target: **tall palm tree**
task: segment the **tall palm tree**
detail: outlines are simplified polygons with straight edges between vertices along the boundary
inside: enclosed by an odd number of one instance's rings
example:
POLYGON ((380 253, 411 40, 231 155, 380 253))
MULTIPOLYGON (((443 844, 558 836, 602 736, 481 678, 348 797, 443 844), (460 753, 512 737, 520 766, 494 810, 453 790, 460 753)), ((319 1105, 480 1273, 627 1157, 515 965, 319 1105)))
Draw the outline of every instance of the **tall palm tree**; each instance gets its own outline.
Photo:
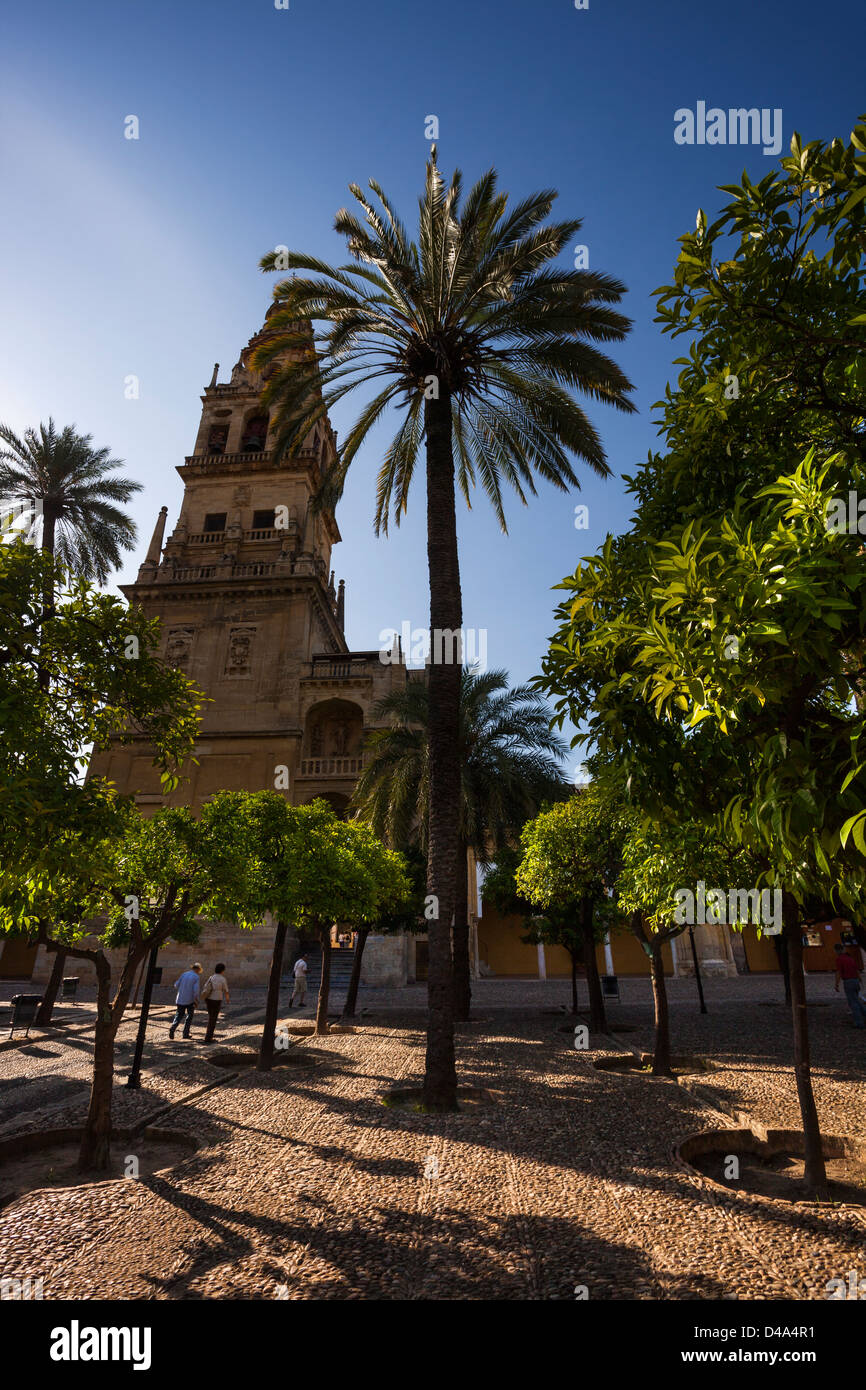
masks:
POLYGON ((42 503, 41 549, 54 555, 73 573, 103 584, 122 561, 122 550, 132 550, 137 538, 137 527, 121 508, 143 485, 113 474, 122 461, 111 458, 109 448, 93 449, 91 436, 77 434, 74 426, 66 426, 59 434, 51 418, 48 424, 26 430, 22 439, 9 426, 0 424, 0 493, 6 498, 35 498, 42 503))
MULTIPOLYGON (((72 573, 103 583, 122 562, 121 551, 133 548, 137 537, 136 523, 119 507, 142 489, 140 483, 113 474, 122 461, 111 458, 109 448, 93 449, 92 436, 79 435, 73 425, 58 432, 51 417, 46 425, 28 429, 21 438, 8 426, 0 423, 0 493, 6 501, 35 499, 41 503, 42 523, 40 536, 37 516, 32 517, 29 539, 40 544, 43 551, 57 557, 72 573)), ((65 966, 65 952, 58 951, 37 1018, 38 1024, 49 1024, 65 966)), ((55 596, 53 576, 47 581, 43 604, 43 621, 53 613, 55 596)), ((47 687, 47 672, 40 672, 40 683, 47 687)))
MULTIPOLYGON (((467 1019, 471 1002, 469 940, 467 851, 471 849, 480 863, 486 863, 513 840, 520 827, 540 810, 543 802, 568 792, 560 768, 567 751, 565 743, 550 730, 549 710, 535 692, 524 686, 509 689, 506 671, 483 672, 462 670, 458 746, 460 794, 456 809, 458 836, 453 954, 456 1018, 467 1019)), ((352 804, 382 839, 396 847, 412 844, 428 849, 431 699, 427 680, 414 679, 376 704, 373 717, 390 720, 388 728, 372 732, 366 743, 370 756, 356 786, 352 804)))
MULTIPOLYGON (((348 469, 372 427, 387 410, 397 408, 402 418, 377 476, 376 532, 404 514, 418 457, 424 446, 431 630, 451 633, 463 628, 455 497, 457 485, 467 501, 478 479, 505 529, 502 485, 511 486, 524 504, 537 476, 564 490, 580 485, 569 455, 582 459, 602 477, 609 473, 599 435, 573 393, 628 411, 630 383, 615 362, 591 344, 623 339, 630 322, 612 308, 625 290, 621 283, 601 273, 552 267, 579 231, 580 221, 545 223, 556 196, 551 189, 530 195, 509 209, 507 195, 498 192, 496 171, 487 171, 462 200, 462 177, 458 170, 446 187, 432 147, 415 244, 378 183, 368 184, 379 208, 354 183, 351 188, 364 220, 345 209, 336 214, 335 229, 346 238, 350 262, 335 268, 303 252, 272 252, 261 260, 262 269, 302 272, 275 285, 270 331, 253 356, 256 368, 269 373, 262 401, 273 410, 277 456, 300 448, 315 425, 347 392, 381 378, 385 383, 360 413, 323 481, 318 503, 332 508, 341 493, 348 469), (310 321, 325 323, 322 333, 310 334, 310 321)), ((459 723, 460 662, 437 662, 430 667, 428 892, 438 900, 439 919, 430 923, 425 1107, 436 1110, 456 1108, 456 1093, 450 936, 456 892, 458 826, 453 811, 459 796, 460 770, 456 748, 459 723)))

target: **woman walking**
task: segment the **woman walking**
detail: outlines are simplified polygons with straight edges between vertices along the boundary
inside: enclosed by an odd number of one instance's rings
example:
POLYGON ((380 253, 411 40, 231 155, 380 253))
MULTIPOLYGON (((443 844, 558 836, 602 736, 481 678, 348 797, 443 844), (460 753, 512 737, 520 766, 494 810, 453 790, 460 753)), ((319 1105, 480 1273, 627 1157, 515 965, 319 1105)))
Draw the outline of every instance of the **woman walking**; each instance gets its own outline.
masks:
POLYGON ((204 1040, 205 1044, 213 1043, 213 1036, 218 1016, 223 1002, 228 1003, 230 998, 224 963, 215 964, 213 975, 208 979, 202 992, 202 997, 206 1005, 208 1013, 208 1022, 206 1034, 204 1040))

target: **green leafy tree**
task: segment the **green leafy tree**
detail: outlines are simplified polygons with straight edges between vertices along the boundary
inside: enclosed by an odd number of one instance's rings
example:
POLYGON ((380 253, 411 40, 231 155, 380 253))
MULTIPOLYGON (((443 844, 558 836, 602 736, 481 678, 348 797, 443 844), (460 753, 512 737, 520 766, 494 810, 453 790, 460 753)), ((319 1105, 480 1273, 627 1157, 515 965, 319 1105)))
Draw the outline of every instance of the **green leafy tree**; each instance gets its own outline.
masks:
MULTIPOLYGON (((178 767, 192 749, 198 722, 200 692, 184 675, 166 666, 157 656, 158 624, 113 596, 97 592, 85 579, 71 577, 52 556, 20 541, 0 547, 0 847, 6 874, 36 875, 53 865, 64 867, 57 854, 65 826, 82 833, 88 821, 99 838, 112 795, 104 783, 81 783, 89 744, 104 750, 113 740, 144 734, 153 745, 167 790, 176 784, 178 767)), ((59 951, 38 1017, 39 1023, 48 1023, 64 967, 64 953, 59 951)))
MULTIPOLYGON (((522 856, 519 851, 507 847, 497 854, 496 862, 485 875, 481 890, 483 900, 493 905, 501 914, 524 917, 527 930, 521 938, 527 944, 560 946, 568 952, 571 963, 572 1014, 578 1014, 578 993, 577 986, 578 968, 584 961, 586 941, 580 922, 581 905, 561 909, 550 907, 542 914, 532 902, 519 893, 516 879, 522 856)), ((594 940, 603 940, 614 923, 599 903, 594 910, 594 940)))
MULTIPOLYGON (((456 1018, 468 1019, 471 1001, 468 898, 468 853, 471 849, 478 863, 487 864, 498 849, 510 843, 526 820, 538 812, 542 804, 566 793, 560 765, 566 751, 564 742, 550 730, 549 710, 528 687, 509 688, 507 672, 462 670, 458 748, 461 777, 458 810, 458 852, 453 937, 456 1018)), ((385 841, 399 847, 412 843, 428 850, 430 693, 427 682, 415 679, 377 703, 372 718, 389 720, 389 727, 371 733, 367 741, 368 759, 355 788, 353 803, 385 841)))
POLYGON ((686 804, 706 823, 722 808, 721 833, 765 861, 767 883, 781 888, 793 1010, 795 1073, 806 1140, 806 1183, 813 1193, 827 1190, 811 1077, 799 927, 811 899, 843 905, 858 916, 866 841, 860 741, 863 651, 860 536, 829 524, 838 500, 863 486, 866 389, 862 368, 866 338, 866 158, 866 127, 859 125, 849 142, 803 147, 795 135, 790 158, 755 186, 745 176, 719 221, 684 238, 674 285, 660 291, 660 317, 668 330, 694 335, 676 389, 668 389, 662 424, 670 452, 649 462, 633 483, 638 507, 631 531, 582 564, 570 580, 540 685, 557 699, 558 714, 590 711, 584 734, 617 760, 639 805, 670 815, 686 804))
MULTIPOLYGON (((649 826, 637 822, 624 841, 621 871, 615 886, 618 908, 629 916, 629 926, 650 960, 655 1016, 653 1075, 672 1075, 668 1002, 664 976, 663 948, 691 925, 683 911, 682 889, 697 895, 698 884, 756 886, 763 866, 750 854, 713 838, 706 827, 690 817, 681 823, 649 826)), ((744 925, 739 919, 729 925, 744 925)))
POLYGON ((379 913, 397 909, 410 891, 401 856, 386 849, 366 825, 341 820, 323 798, 303 807, 294 807, 276 792, 260 792, 249 797, 249 812, 253 827, 253 851, 247 879, 248 909, 260 917, 269 911, 277 922, 258 1070, 269 1070, 272 1065, 284 947, 289 923, 294 923, 302 933, 319 937, 322 945, 322 972, 316 1019, 316 1033, 326 1034, 330 973, 330 930, 335 921, 369 925, 379 913))
POLYGON ((364 952, 371 929, 384 936, 422 933, 427 931, 427 922, 424 916, 426 897, 426 858, 410 846, 401 852, 406 874, 406 895, 397 892, 393 896, 393 904, 385 910, 380 909, 374 923, 363 919, 357 925, 355 946, 351 974, 341 1018, 347 1021, 355 1016, 364 952))
POLYGON ((599 909, 605 902, 619 872, 623 845, 631 817, 618 795, 597 783, 592 783, 567 802, 550 808, 525 825, 521 835, 523 857, 515 876, 519 892, 550 915, 553 928, 561 934, 566 930, 565 917, 569 919, 568 931, 574 930, 582 938, 590 1005, 590 1028, 594 1031, 606 1030, 606 1015, 595 953, 598 928, 603 928, 606 919, 599 909))
POLYGON ((795 134, 789 155, 754 184, 745 172, 740 183, 721 189, 731 198, 710 225, 701 210, 694 230, 683 235, 673 283, 656 290, 657 320, 671 337, 690 339, 677 382, 659 403, 666 454, 652 454, 632 481, 641 532, 656 537, 694 517, 726 511, 738 495, 752 496, 815 448, 821 459, 835 453, 866 464, 866 315, 864 311, 864 265, 866 261, 866 125, 863 117, 847 141, 803 143, 795 134))
POLYGON ((163 808, 145 820, 125 800, 112 803, 112 830, 101 841, 67 828, 58 846, 66 864, 26 892, 17 881, 4 878, 0 884, 0 930, 19 925, 30 914, 30 925, 41 945, 92 964, 98 981, 91 1097, 78 1161, 81 1171, 106 1170, 110 1162, 111 1116, 115 1041, 139 967, 151 950, 171 939, 188 942, 198 938, 197 915, 254 926, 256 919, 247 912, 247 883, 251 846, 245 794, 221 792, 204 805, 199 821, 185 808, 163 808), (126 951, 113 994, 109 949, 126 951), (70 914, 70 902, 80 910, 70 914))
MULTIPOLYGON (((579 486, 570 455, 581 459, 602 476, 608 472, 601 441, 574 393, 630 411, 627 377, 594 343, 622 340, 630 325, 613 307, 624 292, 621 283, 601 273, 552 267, 580 229, 578 221, 547 223, 555 193, 535 193, 509 208, 492 169, 463 198, 459 171, 446 187, 433 148, 420 205, 418 240, 415 244, 378 183, 369 184, 379 207, 352 185, 363 220, 343 209, 334 224, 349 246, 349 264, 333 268, 306 254, 278 252, 262 258, 262 268, 300 272, 276 286, 271 338, 256 351, 255 366, 273 370, 263 400, 274 408, 278 452, 296 450, 327 411, 357 386, 384 377, 384 384, 351 427, 321 494, 332 504, 342 490, 347 471, 374 424, 391 408, 401 411, 401 422, 378 475, 376 525, 381 531, 405 512, 418 456, 424 446, 431 632, 454 635, 463 628, 455 497, 456 485, 468 502, 477 478, 482 483, 504 528, 503 485, 513 487, 524 503, 539 477, 563 489, 579 486), (308 321, 324 321, 327 329, 312 342, 308 321)), ((428 1042, 424 1094, 428 1109, 456 1108, 451 921, 457 899, 460 658, 433 662, 430 668, 428 890, 439 902, 439 919, 430 923, 428 1042)))
POLYGON ((20 541, 0 547, 0 844, 5 875, 31 878, 65 866, 60 837, 66 829, 80 832, 84 819, 92 813, 97 827, 111 791, 103 781, 82 782, 90 745, 99 750, 143 734, 156 751, 155 761, 167 791, 178 785, 178 768, 193 749, 202 697, 193 682, 158 658, 159 624, 113 596, 97 592, 86 580, 68 578, 54 560, 20 541), (46 576, 57 592, 56 610, 46 621, 40 601, 46 576), (39 683, 42 669, 49 673, 49 689, 39 683))

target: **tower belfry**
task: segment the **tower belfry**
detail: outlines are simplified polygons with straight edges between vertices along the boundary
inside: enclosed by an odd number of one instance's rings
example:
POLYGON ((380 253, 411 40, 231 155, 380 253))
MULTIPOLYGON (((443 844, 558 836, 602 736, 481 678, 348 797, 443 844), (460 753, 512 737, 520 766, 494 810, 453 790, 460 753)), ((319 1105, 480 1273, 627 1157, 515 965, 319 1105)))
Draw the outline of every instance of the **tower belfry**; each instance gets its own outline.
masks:
MULTIPOLYGON (((271 419, 261 401, 264 378, 250 366, 252 354, 268 332, 267 321, 243 349, 227 382, 219 382, 218 366, 203 393, 201 416, 193 452, 177 470, 184 483, 183 502, 174 528, 166 535, 167 510, 162 507, 136 581, 122 589, 129 601, 160 620, 163 659, 188 673, 207 694, 195 757, 169 802, 198 808, 218 790, 280 790, 298 805, 324 795, 339 811, 345 808, 362 764, 362 744, 374 701, 406 679, 405 668, 381 663, 378 651, 349 652, 343 631, 344 587, 335 588, 330 553, 340 537, 334 514, 311 506, 326 469, 336 457, 336 438, 327 417, 320 419, 291 458, 276 459, 271 419)), ((144 814, 165 803, 151 751, 143 738, 93 756, 90 773, 111 779, 121 792, 132 793, 144 814)))

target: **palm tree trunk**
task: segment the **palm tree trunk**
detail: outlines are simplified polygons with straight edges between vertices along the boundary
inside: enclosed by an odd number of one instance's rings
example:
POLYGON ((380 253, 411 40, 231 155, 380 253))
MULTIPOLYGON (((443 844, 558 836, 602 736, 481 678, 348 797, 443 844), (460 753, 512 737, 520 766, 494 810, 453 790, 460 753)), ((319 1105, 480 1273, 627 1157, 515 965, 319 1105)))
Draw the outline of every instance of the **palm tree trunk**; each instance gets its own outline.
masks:
MULTIPOLYGON (((43 525, 41 551, 51 556, 53 561, 55 547, 55 536, 57 516, 53 505, 43 502, 43 525)), ((50 579, 46 581, 43 596, 42 627, 42 640, 44 640, 45 625, 53 618, 56 609, 54 577, 53 572, 50 579)), ((38 688, 43 691, 48 690, 50 678, 48 668, 40 663, 37 675, 38 688)))
POLYGON ((37 1025, 44 1026, 50 1023, 56 998, 62 982, 66 960, 66 951, 58 950, 55 955, 54 963, 49 981, 35 1019, 37 1025))
POLYGON ((362 965, 363 954, 370 928, 363 925, 358 931, 351 975, 348 989, 341 1018, 346 1019, 355 1017, 355 1012, 362 965))
POLYGON ((591 898, 585 898, 581 906, 581 924, 590 1008, 590 1032, 603 1032, 607 1030, 606 1014, 595 952, 595 937, 593 927, 593 904, 591 898))
POLYGON ((457 1109, 457 1084, 454 1045, 454 985, 451 938, 456 892, 455 874, 459 843, 457 816, 460 799, 460 769, 459 740, 461 662, 451 660, 443 639, 437 658, 437 634, 459 632, 463 625, 457 538, 450 393, 440 383, 439 399, 425 401, 427 508, 427 541, 430 596, 431 662, 429 668, 429 802, 427 887, 437 913, 428 926, 428 1027, 423 1102, 426 1109, 440 1111, 457 1109))
POLYGON ((806 999, 802 957, 802 944, 798 905, 794 896, 785 890, 783 894, 783 930, 787 941, 793 1026, 794 1069, 804 1134, 805 1185, 810 1194, 825 1199, 829 1196, 819 1120, 812 1085, 806 999))
POLYGON ((471 984, 469 936, 468 887, 468 847, 462 838, 459 843, 456 878, 456 892, 453 941, 453 958, 455 1005, 455 1018, 462 1021, 469 1020, 471 1004, 471 984))
POLYGON ((652 943, 651 970, 655 1015, 655 1036, 652 1075, 672 1076, 668 1003, 664 975, 664 964, 662 956, 663 941, 654 934, 652 943))
POLYGON ((328 1009, 330 982, 331 954, 331 927, 329 923, 320 929, 320 935, 322 950, 320 989, 318 997, 315 1024, 315 1035, 328 1034, 328 1009))
POLYGON ((257 1064, 257 1071, 269 1071, 273 1065, 275 1033, 278 1012, 284 947, 288 929, 288 922, 279 919, 276 928, 270 970, 264 1023, 257 1064))

